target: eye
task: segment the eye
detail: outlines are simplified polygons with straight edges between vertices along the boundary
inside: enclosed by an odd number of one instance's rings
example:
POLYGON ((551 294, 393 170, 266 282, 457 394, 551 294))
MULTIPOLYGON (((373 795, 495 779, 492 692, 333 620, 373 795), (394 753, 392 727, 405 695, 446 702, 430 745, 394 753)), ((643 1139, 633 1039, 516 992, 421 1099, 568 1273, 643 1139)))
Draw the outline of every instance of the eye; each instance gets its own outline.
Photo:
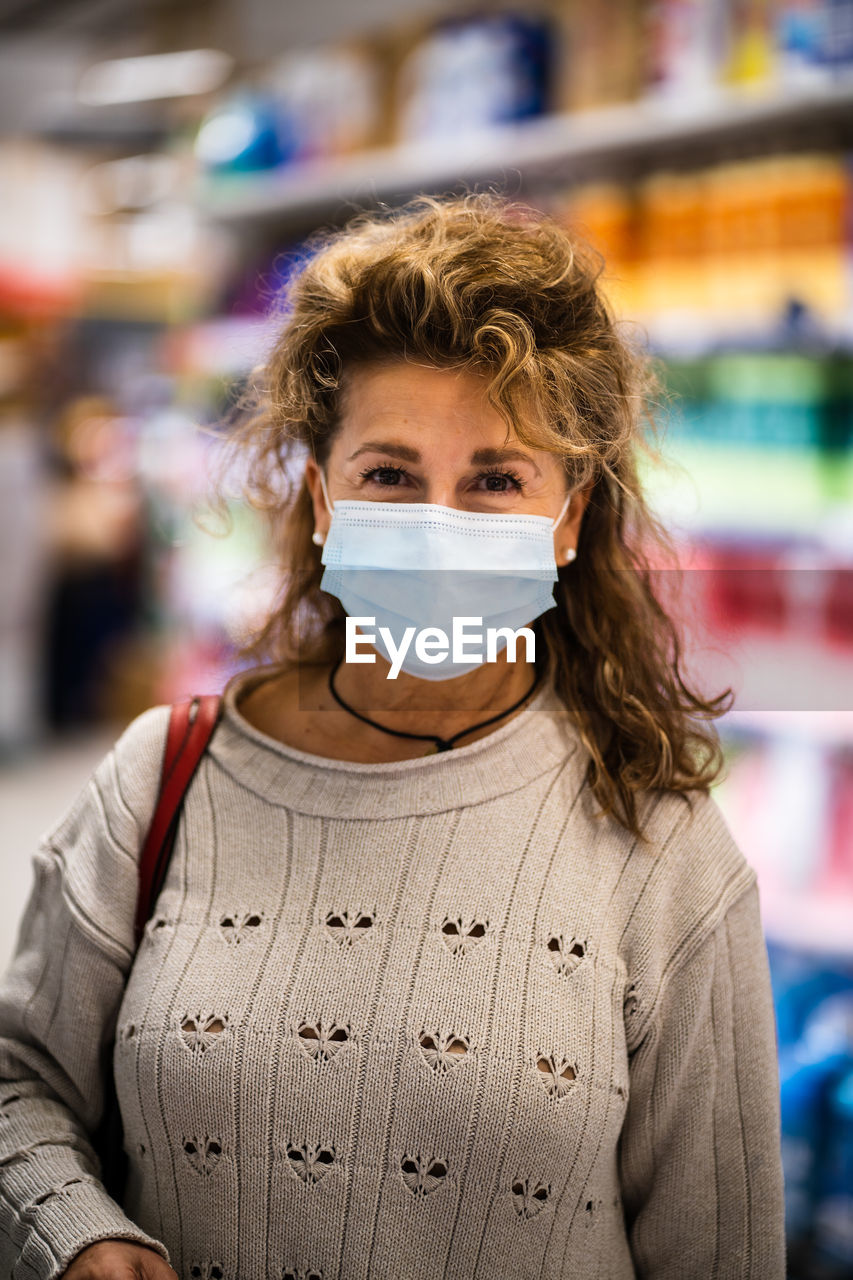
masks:
POLYGON ((371 481, 385 487, 397 487, 401 479, 409 475, 404 468, 394 465, 383 465, 376 467, 368 468, 359 473, 361 479, 367 482, 371 481))
POLYGON ((518 474, 507 468, 494 467, 482 472, 477 479, 486 481, 485 487, 487 491, 496 493, 519 492, 524 488, 525 482, 518 474))
MULTIPOLYGON (((475 483, 485 482, 485 491, 495 494, 518 493, 524 489, 526 483, 522 477, 509 468, 494 466, 480 473, 476 478, 475 483)), ((367 468, 359 473, 361 480, 369 484, 374 484, 380 487, 403 487, 405 482, 409 482, 414 479, 405 468, 395 464, 383 464, 367 468)))

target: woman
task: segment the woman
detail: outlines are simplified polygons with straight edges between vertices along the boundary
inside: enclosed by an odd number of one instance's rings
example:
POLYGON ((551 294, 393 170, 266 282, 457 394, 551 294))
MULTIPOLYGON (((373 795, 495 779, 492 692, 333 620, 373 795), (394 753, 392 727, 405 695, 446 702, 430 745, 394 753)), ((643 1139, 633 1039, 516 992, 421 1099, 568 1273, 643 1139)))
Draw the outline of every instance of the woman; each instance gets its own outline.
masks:
POLYGON ((2 1098, 1 1249, 17 1275, 97 1280, 121 1277, 560 1277, 783 1277, 784 1242, 774 1017, 754 872, 734 844, 707 789, 719 769, 719 745, 707 723, 726 701, 704 702, 682 679, 675 629, 653 591, 647 558, 658 534, 636 481, 635 454, 655 383, 651 366, 621 337, 597 286, 600 260, 544 215, 479 193, 362 216, 321 243, 291 286, 281 337, 259 384, 259 403, 233 436, 251 460, 249 492, 281 533, 285 589, 250 653, 268 660, 229 681, 223 717, 189 792, 167 880, 135 959, 131 946, 137 853, 153 807, 169 709, 155 706, 132 723, 35 857, 36 881, 0 1006, 2 1098), (131 1170, 123 1206, 106 1195, 87 1139, 100 1115, 104 1071, 98 1054, 116 1022, 115 1073, 131 1170), (281 484, 300 467, 293 494, 281 484))

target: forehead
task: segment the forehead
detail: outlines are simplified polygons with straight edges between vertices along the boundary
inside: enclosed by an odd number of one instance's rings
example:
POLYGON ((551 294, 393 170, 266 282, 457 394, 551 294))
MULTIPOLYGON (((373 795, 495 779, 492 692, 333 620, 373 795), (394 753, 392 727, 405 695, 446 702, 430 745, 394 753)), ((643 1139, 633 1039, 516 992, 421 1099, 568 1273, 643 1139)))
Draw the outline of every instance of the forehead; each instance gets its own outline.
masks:
POLYGON ((340 427, 350 433, 375 426, 380 421, 400 427, 435 426, 442 423, 499 433, 502 438, 513 438, 515 434, 495 407, 488 402, 486 377, 469 370, 449 369, 400 360, 381 364, 358 366, 346 374, 341 404, 340 427))

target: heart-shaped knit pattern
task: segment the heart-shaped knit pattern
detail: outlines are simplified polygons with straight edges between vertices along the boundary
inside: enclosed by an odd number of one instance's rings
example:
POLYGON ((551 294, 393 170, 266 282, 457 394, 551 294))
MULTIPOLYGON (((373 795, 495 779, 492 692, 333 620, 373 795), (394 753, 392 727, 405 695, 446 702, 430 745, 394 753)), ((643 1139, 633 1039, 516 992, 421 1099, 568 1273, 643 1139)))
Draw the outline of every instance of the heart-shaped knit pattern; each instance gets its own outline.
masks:
POLYGON ((446 917, 441 923, 441 937, 452 954, 462 956, 468 953, 476 943, 486 935, 489 925, 487 920, 458 917, 454 918, 446 917))
POLYGON ((540 1079, 548 1092, 552 1097, 563 1098, 572 1090, 577 1077, 577 1064, 566 1058, 552 1054, 548 1055, 540 1054, 536 1061, 540 1079))
POLYGON ((351 947, 370 933, 376 917, 375 911, 352 910, 331 911, 326 915, 325 922, 328 933, 340 946, 351 947))
POLYGON ((447 1174, 447 1163, 436 1157, 425 1157, 418 1153, 412 1154, 406 1153, 401 1160, 401 1170, 404 1183, 415 1195, 423 1197, 433 1192, 443 1185, 447 1174))
POLYGON ((526 1219, 532 1218, 544 1208, 550 1198, 551 1192, 551 1184, 544 1184, 528 1178, 521 1178, 514 1181, 511 1188, 515 1210, 520 1216, 526 1219))
POLYGON ((301 1045, 310 1056, 319 1063, 326 1063, 340 1051, 350 1038, 350 1028, 335 1022, 325 1022, 321 1019, 314 1022, 301 1022, 298 1028, 298 1037, 301 1045))
POLYGON ((287 1144, 286 1153, 291 1167, 298 1177, 308 1184, 316 1184, 328 1173, 336 1160, 336 1154, 333 1147, 327 1147, 320 1144, 287 1144))
POLYGON ((549 937, 546 945, 557 972, 561 976, 567 976, 574 972, 586 956, 588 947, 586 942, 571 935, 556 934, 549 937))
POLYGON ((467 1037, 450 1032, 442 1032, 423 1030, 419 1037, 419 1047, 426 1062, 437 1074, 445 1075, 460 1063, 471 1048, 467 1037))
POLYGON ((263 921, 262 913, 255 911, 240 912, 236 911, 222 915, 218 928, 219 935, 230 945, 235 946, 253 937, 258 931, 263 921))
POLYGON ((198 1173, 209 1176, 219 1162, 222 1152, 222 1145, 220 1139, 216 1137, 200 1137, 193 1135, 184 1137, 182 1144, 183 1151, 190 1164, 198 1173))
POLYGON ((205 1054, 217 1047, 222 1041, 228 1020, 227 1014, 200 1013, 184 1014, 179 1020, 182 1042, 196 1056, 205 1054))

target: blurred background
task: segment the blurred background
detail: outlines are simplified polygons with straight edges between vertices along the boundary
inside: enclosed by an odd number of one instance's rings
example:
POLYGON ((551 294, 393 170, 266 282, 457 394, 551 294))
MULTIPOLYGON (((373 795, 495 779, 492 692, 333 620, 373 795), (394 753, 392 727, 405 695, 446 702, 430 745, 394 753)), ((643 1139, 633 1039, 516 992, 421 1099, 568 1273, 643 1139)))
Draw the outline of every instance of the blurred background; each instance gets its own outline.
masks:
MULTIPOLYGON (((715 794, 760 882, 778 1025, 791 1277, 853 1277, 853 157, 853 0, 570 0, 472 5, 424 0, 64 0, 0 0, 0 800, 6 921, 17 921, 30 885, 30 856, 41 832, 63 811, 126 722, 150 705, 220 688, 236 667, 235 646, 264 612, 276 582, 260 522, 235 499, 227 538, 204 531, 205 492, 223 417, 275 331, 269 309, 315 227, 338 225, 357 209, 467 185, 492 186, 548 210, 605 254, 604 288, 628 331, 661 360, 673 398, 658 409, 668 464, 646 467, 652 501, 676 537, 685 572, 690 649, 704 682, 736 688, 735 708, 721 723, 729 767, 715 794)), ((0 933, 0 967, 12 953, 15 927, 0 933)))

